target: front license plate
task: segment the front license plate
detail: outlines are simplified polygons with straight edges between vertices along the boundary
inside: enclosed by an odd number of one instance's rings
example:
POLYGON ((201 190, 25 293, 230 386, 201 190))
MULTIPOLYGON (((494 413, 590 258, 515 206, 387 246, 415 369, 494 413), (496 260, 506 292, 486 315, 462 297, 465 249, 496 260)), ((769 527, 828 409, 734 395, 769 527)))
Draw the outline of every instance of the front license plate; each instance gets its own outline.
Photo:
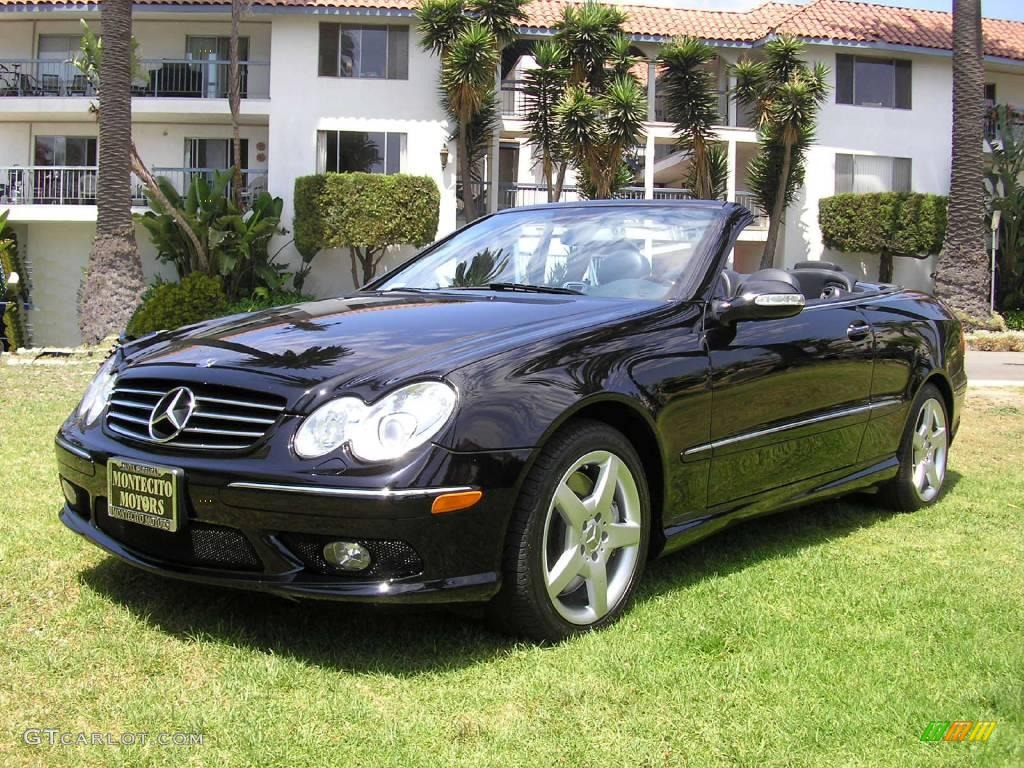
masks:
POLYGON ((183 470, 146 464, 122 459, 110 458, 107 468, 108 488, 108 513, 110 517, 170 532, 178 531, 180 490, 182 484, 183 470))

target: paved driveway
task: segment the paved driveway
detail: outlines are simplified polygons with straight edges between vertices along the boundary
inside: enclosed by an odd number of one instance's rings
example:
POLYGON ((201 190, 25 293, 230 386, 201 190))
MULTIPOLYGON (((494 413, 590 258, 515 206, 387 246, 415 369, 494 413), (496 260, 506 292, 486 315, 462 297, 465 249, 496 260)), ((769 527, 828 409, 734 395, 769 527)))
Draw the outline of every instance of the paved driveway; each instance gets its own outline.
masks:
POLYGON ((1024 386, 1024 353, 1012 352, 984 352, 969 350, 967 354, 966 363, 968 378, 971 385, 1015 385, 1024 386))

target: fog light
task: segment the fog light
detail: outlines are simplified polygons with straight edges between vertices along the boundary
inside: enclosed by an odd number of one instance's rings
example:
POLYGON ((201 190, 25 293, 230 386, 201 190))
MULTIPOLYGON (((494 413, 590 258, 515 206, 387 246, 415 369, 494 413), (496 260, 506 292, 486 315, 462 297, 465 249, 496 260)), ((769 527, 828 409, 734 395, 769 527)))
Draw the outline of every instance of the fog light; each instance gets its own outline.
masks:
POLYGON ((73 485, 63 478, 61 478, 61 485, 63 493, 67 502, 72 508, 76 507, 78 500, 78 496, 76 488, 73 485))
POLYGON ((371 564, 371 556, 369 551, 359 543, 340 541, 335 541, 325 545, 323 549, 324 558, 330 565, 339 569, 352 572, 365 570, 371 564))

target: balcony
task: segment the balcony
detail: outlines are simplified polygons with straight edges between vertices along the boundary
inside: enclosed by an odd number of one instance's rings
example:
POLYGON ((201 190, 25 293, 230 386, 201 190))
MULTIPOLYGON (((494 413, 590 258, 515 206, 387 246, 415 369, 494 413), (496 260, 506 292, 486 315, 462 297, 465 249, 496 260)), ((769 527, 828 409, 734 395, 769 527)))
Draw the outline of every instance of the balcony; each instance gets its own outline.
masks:
POLYGON ((754 216, 754 221, 748 227, 748 229, 763 230, 767 230, 769 221, 767 215, 760 207, 756 201, 754 194, 750 192, 737 190, 735 194, 735 202, 748 208, 754 216))
POLYGON ((999 123, 997 107, 1004 106, 1009 110, 1008 120, 1014 139, 1018 141, 1024 140, 1024 108, 1012 105, 999 105, 992 102, 986 102, 986 107, 984 119, 984 132, 985 140, 990 144, 996 141, 998 137, 999 123))
MULTIPOLYGON (((217 99, 227 99, 229 63, 225 60, 163 59, 143 59, 139 64, 148 72, 148 79, 133 82, 132 93, 134 97, 217 99)), ((71 61, 36 59, 0 59, 0 97, 95 97, 95 92, 88 80, 71 61)), ((246 99, 269 99, 269 62, 245 61, 240 63, 241 81, 241 98, 246 99)))
MULTIPOLYGON (((46 205, 69 206, 95 205, 97 190, 97 167, 89 166, 13 166, 0 168, 0 206, 46 205)), ((195 178, 204 178, 212 182, 215 173, 224 169, 183 168, 152 168, 153 175, 167 178, 180 195, 186 195, 195 178)), ((242 170, 244 187, 241 197, 244 205, 248 205, 253 199, 267 188, 266 169, 242 170)), ((131 182, 132 205, 137 207, 148 206, 142 182, 133 175, 131 182)), ((230 184, 226 192, 230 195, 230 184)))
MULTIPOLYGON (((526 117, 528 109, 523 80, 506 80, 501 82, 500 95, 500 106, 502 116, 507 118, 522 119, 526 117)), ((720 119, 718 124, 723 127, 745 128, 749 129, 754 127, 754 119, 750 108, 744 105, 736 104, 730 117, 730 99, 728 91, 718 91, 718 98, 720 119)), ((668 122, 664 102, 664 96, 656 93, 653 118, 650 122, 661 123, 668 122)))

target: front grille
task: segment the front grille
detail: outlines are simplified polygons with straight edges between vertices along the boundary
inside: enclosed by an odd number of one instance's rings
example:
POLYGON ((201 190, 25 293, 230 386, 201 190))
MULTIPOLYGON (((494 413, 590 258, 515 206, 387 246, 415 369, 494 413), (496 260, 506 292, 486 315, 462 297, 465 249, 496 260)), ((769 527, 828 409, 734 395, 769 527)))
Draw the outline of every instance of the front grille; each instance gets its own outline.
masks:
POLYGON ((350 539, 367 548, 371 555, 371 564, 366 570, 358 572, 345 571, 332 567, 323 557, 323 546, 331 541, 346 539, 342 536, 325 536, 289 533, 280 535, 281 541, 309 568, 323 574, 339 575, 364 579, 398 579, 417 575, 423 572, 423 562, 415 550, 403 541, 350 539))
POLYGON ((192 521, 185 522, 182 530, 172 533, 109 517, 106 510, 106 499, 98 498, 96 504, 96 522, 99 528, 133 551, 156 558, 163 561, 185 565, 215 567, 241 571, 263 571, 262 563, 249 539, 237 529, 192 521))
POLYGON ((150 444, 157 443, 175 448, 198 450, 243 450, 251 447, 264 436, 284 409, 286 401, 281 397, 239 388, 205 384, 181 384, 164 380, 133 379, 121 382, 114 388, 106 419, 106 428, 119 436, 150 444), (196 407, 181 433, 167 441, 154 440, 150 435, 149 424, 154 408, 166 394, 182 386, 186 387, 195 395, 196 407))

